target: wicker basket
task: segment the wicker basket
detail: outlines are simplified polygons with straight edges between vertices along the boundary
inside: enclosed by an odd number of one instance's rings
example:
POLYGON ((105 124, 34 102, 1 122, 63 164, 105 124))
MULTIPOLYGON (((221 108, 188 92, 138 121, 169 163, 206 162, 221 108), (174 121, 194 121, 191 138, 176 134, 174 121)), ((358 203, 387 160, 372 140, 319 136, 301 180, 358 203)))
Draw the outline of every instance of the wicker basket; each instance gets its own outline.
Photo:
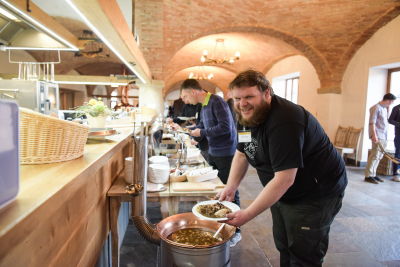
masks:
POLYGON ((84 147, 90 130, 90 127, 67 121, 41 114, 25 108, 20 108, 20 164, 34 164, 53 163, 67 161, 81 157, 84 151, 84 147))

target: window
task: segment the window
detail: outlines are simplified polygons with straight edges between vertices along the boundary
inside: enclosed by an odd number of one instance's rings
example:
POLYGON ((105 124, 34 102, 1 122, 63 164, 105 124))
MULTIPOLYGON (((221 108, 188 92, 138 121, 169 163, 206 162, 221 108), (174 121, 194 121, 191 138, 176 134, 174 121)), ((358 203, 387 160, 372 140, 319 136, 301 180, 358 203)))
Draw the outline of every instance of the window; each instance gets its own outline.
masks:
MULTIPOLYGON (((388 94, 389 92, 396 96, 397 98, 393 105, 389 106, 388 111, 389 117, 391 113, 394 106, 398 105, 400 101, 400 68, 395 68, 393 69, 388 69, 387 84, 387 90, 388 94)), ((394 140, 394 126, 390 124, 389 123, 388 135, 387 140, 392 141, 394 140)), ((389 143, 388 149, 395 149, 391 147, 391 143, 389 143)))
POLYGON ((286 99, 293 102, 293 103, 297 104, 298 96, 298 89, 299 77, 294 78, 286 79, 285 96, 286 99))

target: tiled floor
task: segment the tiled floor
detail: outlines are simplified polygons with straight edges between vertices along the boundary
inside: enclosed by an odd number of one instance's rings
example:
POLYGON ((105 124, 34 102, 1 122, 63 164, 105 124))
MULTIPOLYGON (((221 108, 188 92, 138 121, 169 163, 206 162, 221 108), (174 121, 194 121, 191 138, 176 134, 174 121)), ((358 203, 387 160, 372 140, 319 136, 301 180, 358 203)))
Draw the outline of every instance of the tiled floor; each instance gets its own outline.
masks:
MULTIPOLYGON (((323 266, 328 267, 372 267, 377 266, 400 267, 400 183, 392 182, 390 177, 382 177, 386 182, 378 184, 372 184, 364 182, 364 168, 347 167, 349 182, 346 191, 342 209, 335 219, 331 227, 330 244, 323 266)), ((279 266, 279 254, 276 249, 273 240, 271 227, 272 221, 269 209, 242 227, 242 240, 231 251, 231 267, 254 266, 279 266)), ((121 266, 130 267, 156 267, 157 246, 148 243, 141 238, 132 224, 130 223, 121 248, 121 266)), ((239 190, 243 208, 251 204, 262 188, 254 169, 250 169, 239 190)), ((152 223, 158 223, 161 219, 158 203, 148 203, 148 213, 152 223)), ((185 202, 180 205, 179 212, 190 212, 194 202, 185 202)))

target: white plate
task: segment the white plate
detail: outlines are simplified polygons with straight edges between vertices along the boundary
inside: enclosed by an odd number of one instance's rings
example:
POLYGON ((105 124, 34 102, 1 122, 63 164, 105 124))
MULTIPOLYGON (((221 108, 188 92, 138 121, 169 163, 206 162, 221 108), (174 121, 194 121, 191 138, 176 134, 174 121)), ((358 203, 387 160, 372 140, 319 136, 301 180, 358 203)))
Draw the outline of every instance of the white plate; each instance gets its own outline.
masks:
MULTIPOLYGON (((215 221, 219 221, 228 220, 228 218, 211 218, 204 216, 197 212, 197 210, 196 210, 199 205, 205 205, 218 203, 220 201, 216 200, 211 200, 207 201, 201 202, 195 205, 192 209, 193 214, 202 219, 210 220, 215 221)), ((238 205, 237 205, 231 202, 225 201, 220 202, 220 203, 229 208, 233 211, 231 212, 235 212, 241 209, 240 208, 238 205)))
POLYGON ((154 170, 170 170, 170 167, 166 165, 162 164, 150 164, 149 167, 150 168, 154 170))
POLYGON ((177 117, 181 120, 189 120, 193 119, 193 120, 196 118, 186 117, 177 117))

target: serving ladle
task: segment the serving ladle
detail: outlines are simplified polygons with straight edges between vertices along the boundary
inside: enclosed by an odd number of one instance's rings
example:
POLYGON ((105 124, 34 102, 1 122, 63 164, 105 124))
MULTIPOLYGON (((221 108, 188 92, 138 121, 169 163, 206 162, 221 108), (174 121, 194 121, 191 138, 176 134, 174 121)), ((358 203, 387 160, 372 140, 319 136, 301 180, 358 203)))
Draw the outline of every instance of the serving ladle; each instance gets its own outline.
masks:
POLYGON ((215 239, 219 233, 225 225, 227 223, 222 223, 222 224, 214 235, 213 238, 215 239))

